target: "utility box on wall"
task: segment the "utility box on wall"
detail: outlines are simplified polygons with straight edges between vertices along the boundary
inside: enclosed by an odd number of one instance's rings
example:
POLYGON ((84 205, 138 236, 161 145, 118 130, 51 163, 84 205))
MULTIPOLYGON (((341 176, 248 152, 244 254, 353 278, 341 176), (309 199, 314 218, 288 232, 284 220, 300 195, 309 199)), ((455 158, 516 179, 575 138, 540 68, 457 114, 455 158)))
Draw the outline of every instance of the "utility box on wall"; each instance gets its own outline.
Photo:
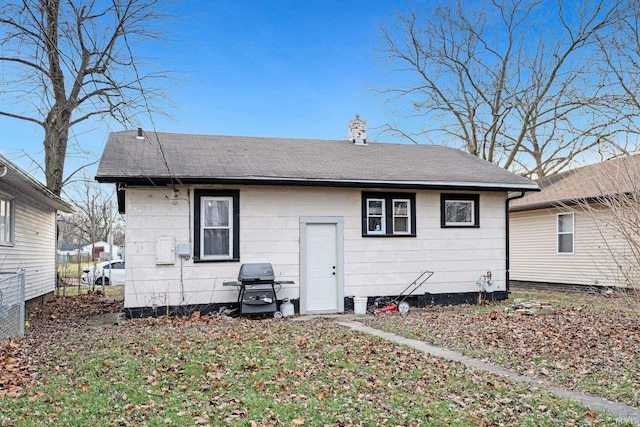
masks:
POLYGON ((177 252, 178 256, 186 260, 187 260, 191 257, 192 247, 190 243, 178 243, 177 246, 177 252))
POLYGON ((156 239, 156 265, 164 265, 175 264, 175 236, 157 236, 156 239))

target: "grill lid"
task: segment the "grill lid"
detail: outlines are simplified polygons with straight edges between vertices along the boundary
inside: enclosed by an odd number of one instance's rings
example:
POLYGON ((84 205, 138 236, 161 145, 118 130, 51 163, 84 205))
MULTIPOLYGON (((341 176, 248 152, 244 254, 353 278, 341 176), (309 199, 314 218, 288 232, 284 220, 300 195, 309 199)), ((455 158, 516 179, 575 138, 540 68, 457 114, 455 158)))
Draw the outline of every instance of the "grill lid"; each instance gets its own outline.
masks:
POLYGON ((238 281, 245 283, 256 283, 273 282, 275 278, 272 266, 270 263, 249 263, 241 265, 238 277, 238 281))

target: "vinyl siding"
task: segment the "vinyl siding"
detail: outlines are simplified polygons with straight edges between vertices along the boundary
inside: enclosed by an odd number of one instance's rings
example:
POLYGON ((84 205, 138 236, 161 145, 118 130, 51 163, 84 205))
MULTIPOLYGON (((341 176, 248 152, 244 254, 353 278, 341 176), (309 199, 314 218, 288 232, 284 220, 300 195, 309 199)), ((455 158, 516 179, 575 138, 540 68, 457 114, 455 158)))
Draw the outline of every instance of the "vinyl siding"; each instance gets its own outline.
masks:
POLYGON ((614 286, 625 285, 624 279, 619 273, 611 253, 621 254, 628 250, 625 246, 624 241, 610 231, 608 224, 609 212, 604 210, 587 214, 579 210, 559 209, 554 208, 510 213, 510 278, 514 280, 587 285, 614 286), (557 215, 561 212, 574 212, 574 254, 557 253, 557 215))
POLYGON ((22 268, 26 269, 25 299, 28 300, 54 291, 56 277, 55 266, 56 240, 55 231, 56 212, 52 209, 44 206, 23 195, 12 190, 4 185, 0 185, 0 192, 13 198, 15 223, 14 221, 14 242, 10 245, 0 245, 0 270, 4 273, 13 273, 22 268))
POLYGON ((388 238, 362 237, 361 202, 362 190, 308 187, 235 186, 214 188, 240 190, 240 262, 220 263, 194 263, 192 258, 183 262, 177 257, 174 265, 155 265, 155 239, 161 236, 174 236, 176 243, 192 242, 194 189, 203 187, 180 187, 180 199, 174 202, 168 199, 170 189, 128 188, 126 194, 126 265, 125 308, 189 304, 201 304, 236 301, 237 289, 222 286, 223 282, 236 280, 241 263, 271 262, 278 280, 293 280, 296 285, 284 285, 278 294, 279 298, 298 298, 300 278, 300 217, 342 217, 344 222, 344 295, 379 295, 398 294, 425 269, 435 271, 434 275, 418 293, 476 292, 475 281, 487 271, 492 271, 496 290, 505 290, 505 233, 504 192, 480 192, 480 228, 440 228, 440 191, 416 191, 417 237, 388 238))

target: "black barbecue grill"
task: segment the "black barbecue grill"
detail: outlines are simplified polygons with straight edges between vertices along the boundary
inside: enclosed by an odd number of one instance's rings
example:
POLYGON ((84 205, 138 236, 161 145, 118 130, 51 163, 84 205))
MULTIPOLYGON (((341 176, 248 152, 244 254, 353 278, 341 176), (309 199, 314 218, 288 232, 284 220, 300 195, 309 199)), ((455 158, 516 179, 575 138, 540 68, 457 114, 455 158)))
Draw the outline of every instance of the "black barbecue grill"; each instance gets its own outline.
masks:
POLYGON ((226 282, 222 285, 229 286, 235 286, 239 287, 238 302, 239 315, 244 315, 268 313, 273 313, 277 318, 279 313, 277 308, 276 285, 280 285, 284 283, 295 283, 288 281, 276 281, 271 263, 250 263, 241 265, 237 282, 226 282))

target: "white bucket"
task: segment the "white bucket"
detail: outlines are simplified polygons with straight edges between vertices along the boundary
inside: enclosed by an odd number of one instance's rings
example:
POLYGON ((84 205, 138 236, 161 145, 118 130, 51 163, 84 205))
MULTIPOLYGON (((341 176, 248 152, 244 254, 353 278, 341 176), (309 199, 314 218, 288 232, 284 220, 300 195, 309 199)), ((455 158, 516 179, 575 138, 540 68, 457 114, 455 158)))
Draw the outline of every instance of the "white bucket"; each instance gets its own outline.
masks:
POLYGON ((295 312, 294 306, 290 301, 289 299, 285 298, 280 306, 280 310, 283 316, 283 317, 287 317, 294 316, 295 312))
POLYGON ((368 298, 366 297, 355 297, 353 298, 354 302, 354 314, 362 315, 366 314, 367 304, 368 298))

